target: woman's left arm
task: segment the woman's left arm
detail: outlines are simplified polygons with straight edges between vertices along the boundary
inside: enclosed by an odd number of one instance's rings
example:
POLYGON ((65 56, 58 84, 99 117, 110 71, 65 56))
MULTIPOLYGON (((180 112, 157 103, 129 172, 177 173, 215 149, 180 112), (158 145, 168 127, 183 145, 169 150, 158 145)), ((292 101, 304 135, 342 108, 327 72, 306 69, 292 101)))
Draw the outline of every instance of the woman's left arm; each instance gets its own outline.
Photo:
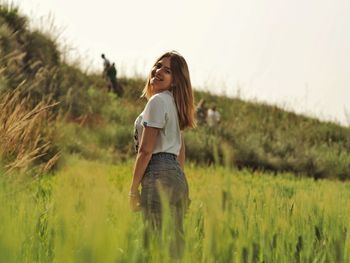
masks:
POLYGON ((139 186, 148 164, 151 158, 152 154, 156 141, 159 132, 159 128, 148 127, 144 127, 141 139, 140 147, 137 155, 134 167, 132 183, 130 189, 129 198, 130 196, 130 203, 132 210, 137 210, 139 204, 140 198, 139 189, 138 191, 139 186))

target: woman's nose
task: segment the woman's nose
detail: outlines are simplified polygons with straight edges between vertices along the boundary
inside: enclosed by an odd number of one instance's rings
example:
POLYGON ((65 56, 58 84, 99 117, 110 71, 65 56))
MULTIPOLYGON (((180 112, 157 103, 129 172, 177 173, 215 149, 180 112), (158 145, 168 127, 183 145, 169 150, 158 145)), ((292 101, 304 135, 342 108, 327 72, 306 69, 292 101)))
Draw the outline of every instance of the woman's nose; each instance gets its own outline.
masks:
POLYGON ((156 73, 161 73, 163 68, 162 67, 157 69, 156 68, 156 73))

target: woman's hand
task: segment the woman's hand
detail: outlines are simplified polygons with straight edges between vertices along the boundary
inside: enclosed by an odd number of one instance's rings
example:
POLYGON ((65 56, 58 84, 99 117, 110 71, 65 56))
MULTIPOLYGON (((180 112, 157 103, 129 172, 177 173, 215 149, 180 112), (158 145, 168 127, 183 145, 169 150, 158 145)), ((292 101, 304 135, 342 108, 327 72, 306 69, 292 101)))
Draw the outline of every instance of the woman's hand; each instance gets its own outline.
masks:
POLYGON ((132 211, 137 212, 135 211, 140 211, 141 209, 140 203, 141 199, 140 194, 137 190, 137 192, 130 192, 129 195, 129 204, 132 211))

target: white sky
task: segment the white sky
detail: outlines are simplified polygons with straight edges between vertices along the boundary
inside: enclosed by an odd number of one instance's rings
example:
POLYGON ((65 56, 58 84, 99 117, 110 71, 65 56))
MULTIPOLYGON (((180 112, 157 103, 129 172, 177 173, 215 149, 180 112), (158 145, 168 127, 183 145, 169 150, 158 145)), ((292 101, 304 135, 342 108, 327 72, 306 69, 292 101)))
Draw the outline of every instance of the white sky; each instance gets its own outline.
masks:
POLYGON ((62 39, 75 48, 70 54, 82 56, 86 65, 93 69, 102 69, 100 54, 104 52, 110 60, 115 61, 120 74, 131 76, 135 74, 146 75, 155 59, 165 51, 174 49, 183 54, 189 65, 193 86, 221 94, 236 95, 239 89, 242 98, 268 102, 284 106, 289 109, 324 119, 336 120, 344 124, 350 124, 344 113, 344 107, 350 113, 350 0, 179 0, 175 1, 147 0, 101 0, 97 1, 77 0, 17 0, 20 9, 38 24, 41 18, 51 14, 54 18, 54 23, 62 32, 62 39))

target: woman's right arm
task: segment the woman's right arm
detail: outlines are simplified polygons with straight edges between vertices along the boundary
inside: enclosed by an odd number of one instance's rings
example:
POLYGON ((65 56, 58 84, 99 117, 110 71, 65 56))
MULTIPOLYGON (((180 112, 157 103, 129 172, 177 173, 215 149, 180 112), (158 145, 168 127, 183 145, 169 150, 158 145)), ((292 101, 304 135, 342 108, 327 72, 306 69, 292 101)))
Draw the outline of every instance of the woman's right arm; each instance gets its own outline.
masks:
POLYGON ((130 200, 130 205, 133 210, 138 210, 139 203, 140 201, 139 186, 148 164, 152 156, 152 154, 159 131, 158 128, 149 127, 145 127, 142 134, 140 147, 137 155, 134 167, 133 176, 129 194, 130 200))

